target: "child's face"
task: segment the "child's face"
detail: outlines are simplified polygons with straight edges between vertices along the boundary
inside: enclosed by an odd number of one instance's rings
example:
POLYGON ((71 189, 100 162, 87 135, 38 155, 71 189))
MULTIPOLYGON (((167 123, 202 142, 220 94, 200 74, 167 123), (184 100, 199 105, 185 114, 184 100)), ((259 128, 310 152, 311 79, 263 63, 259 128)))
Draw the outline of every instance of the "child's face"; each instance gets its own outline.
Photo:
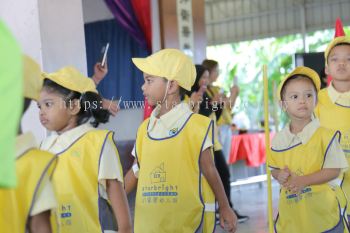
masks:
POLYGON ((328 59, 328 63, 326 68, 325 71, 327 75, 331 75, 334 80, 337 81, 350 81, 350 45, 340 45, 335 47, 334 47, 329 54, 328 59))
POLYGON ((314 87, 311 81, 305 78, 298 78, 294 80, 290 80, 285 88, 285 92, 283 97, 282 106, 285 109, 292 121, 295 120, 306 120, 311 119, 312 114, 314 110, 316 103, 316 92, 314 87))
POLYGON ((200 79, 198 83, 199 87, 199 88, 203 86, 207 86, 208 85, 210 81, 209 80, 209 72, 206 70, 205 70, 200 79))
POLYGON ((167 83, 163 78, 156 76, 154 76, 144 73, 144 83, 141 88, 143 92, 143 94, 147 100, 149 105, 154 106, 156 105, 162 101, 164 97, 167 84, 167 83))
POLYGON ((216 81, 219 75, 219 67, 217 66, 215 67, 211 70, 209 77, 210 79, 210 83, 212 83, 216 81))
POLYGON ((43 88, 40 94, 40 97, 38 101, 38 106, 40 110, 39 115, 41 124, 48 130, 51 131, 61 132, 62 130, 66 128, 70 121, 72 116, 69 109, 64 101, 62 96, 55 92, 49 92, 44 89, 43 88))

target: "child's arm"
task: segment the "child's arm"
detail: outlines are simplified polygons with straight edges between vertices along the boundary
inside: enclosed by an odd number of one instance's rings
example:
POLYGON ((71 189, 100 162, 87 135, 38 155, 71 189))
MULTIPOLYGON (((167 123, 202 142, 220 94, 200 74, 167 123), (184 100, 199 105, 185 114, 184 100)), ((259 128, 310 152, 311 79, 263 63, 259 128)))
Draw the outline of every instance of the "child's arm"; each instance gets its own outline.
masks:
POLYGON ((47 210, 31 217, 30 216, 29 225, 29 232, 32 233, 51 233, 50 214, 50 210, 47 210))
POLYGON ((210 147, 202 152, 200 160, 200 166, 202 171, 210 186, 214 193, 219 205, 220 219, 220 226, 229 232, 235 232, 236 228, 237 218, 233 211, 230 207, 220 178, 214 163, 211 152, 210 147))
MULTIPOLYGON (((125 186, 125 190, 126 194, 128 194, 134 190, 136 188, 138 179, 137 178, 135 175, 135 172, 132 167, 127 173, 126 174, 124 180, 125 186)), ((135 158, 135 161, 133 165, 133 167, 136 166, 137 166, 137 162, 135 158)))
POLYGON ((284 186, 285 188, 289 189, 292 193, 297 193, 303 190, 306 186, 322 184, 326 183, 338 177, 340 173, 340 168, 325 168, 321 170, 311 174, 302 176, 298 176, 292 173, 291 177, 289 179, 284 186))
POLYGON ((128 203, 124 189, 122 183, 116 180, 108 180, 110 179, 106 180, 108 197, 110 201, 113 211, 116 216, 117 221, 118 225, 118 232, 121 233, 130 233, 132 232, 131 221, 128 203))
POLYGON ((287 166, 283 169, 275 169, 271 170, 271 173, 274 179, 276 179, 279 183, 280 185, 284 185, 285 183, 288 179, 288 178, 291 174, 291 173, 288 168, 287 166))

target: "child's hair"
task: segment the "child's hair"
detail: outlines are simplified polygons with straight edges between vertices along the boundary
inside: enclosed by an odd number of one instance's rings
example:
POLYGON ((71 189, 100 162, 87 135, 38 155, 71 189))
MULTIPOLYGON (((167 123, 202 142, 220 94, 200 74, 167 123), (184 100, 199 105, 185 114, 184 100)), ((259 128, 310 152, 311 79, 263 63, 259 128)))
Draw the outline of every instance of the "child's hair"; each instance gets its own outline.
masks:
POLYGON ((317 89, 314 83, 311 78, 305 75, 300 74, 296 74, 292 76, 286 80, 281 89, 281 94, 280 92, 281 98, 281 100, 284 100, 284 97, 286 90, 287 85, 289 84, 291 80, 301 79, 305 79, 310 81, 311 82, 313 87, 316 92, 317 92, 317 89))
POLYGON ((23 105, 22 115, 27 111, 31 103, 31 99, 29 98, 24 97, 23 100, 24 100, 23 105))
POLYGON ((209 72, 212 72, 213 69, 218 66, 218 62, 214 60, 205 59, 202 63, 203 66, 207 69, 208 69, 209 72))
POLYGON ((63 96, 65 102, 67 107, 74 99, 78 99, 80 106, 80 110, 77 116, 77 126, 86 123, 93 116, 94 120, 90 122, 92 126, 96 128, 100 123, 104 123, 108 122, 110 114, 107 109, 102 109, 102 98, 99 94, 92 92, 78 93, 80 92, 73 91, 66 88, 49 79, 45 79, 43 85, 43 89, 49 92, 55 92, 63 96))

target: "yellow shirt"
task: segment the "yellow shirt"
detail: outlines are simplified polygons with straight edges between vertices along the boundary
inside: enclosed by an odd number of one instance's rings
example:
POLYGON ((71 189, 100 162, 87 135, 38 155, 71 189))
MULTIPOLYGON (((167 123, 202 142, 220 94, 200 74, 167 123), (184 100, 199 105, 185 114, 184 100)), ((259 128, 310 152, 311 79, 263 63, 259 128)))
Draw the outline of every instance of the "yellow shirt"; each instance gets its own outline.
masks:
MULTIPOLYGON (((180 103, 170 110, 170 111, 158 118, 158 116, 160 110, 160 106, 157 106, 152 112, 150 118, 149 125, 147 131, 151 137, 156 138, 163 138, 168 137, 177 133, 185 124, 189 117, 193 113, 190 109, 189 105, 186 103, 180 103)), ((206 138, 202 152, 213 145, 211 139, 206 138)), ((131 155, 135 156, 135 145, 131 155)))
POLYGON ((327 89, 329 97, 332 103, 336 103, 343 106, 350 107, 350 91, 342 93, 338 92, 333 86, 331 81, 331 83, 327 89))
MULTIPOLYGON (((54 209, 57 205, 56 199, 54 193, 52 185, 50 181, 47 181, 38 197, 35 201, 33 207, 31 211, 30 216, 33 216, 43 212, 47 210, 54 209)), ((28 150, 32 148, 36 148, 38 147, 34 137, 32 133, 26 133, 21 135, 17 136, 16 141, 16 158, 24 153, 28 150)))
MULTIPOLYGON (((274 149, 280 150, 291 147, 295 145, 300 143, 305 144, 308 142, 315 132, 320 126, 319 120, 315 118, 311 122, 307 124, 301 132, 297 134, 293 134, 290 130, 290 126, 288 123, 285 128, 280 131, 273 139, 271 144, 274 149)), ((328 153, 329 153, 329 156, 326 156, 323 168, 341 168, 343 172, 347 170, 348 164, 342 149, 338 141, 333 139, 333 143, 330 145, 328 153)))
MULTIPOLYGON (((109 199, 106 192, 106 179, 116 179, 121 182, 123 182, 123 175, 116 153, 114 145, 112 145, 110 141, 107 140, 103 149, 101 156, 98 178, 100 195, 105 199, 109 199)), ((55 154, 61 152, 69 146, 75 141, 90 130, 96 130, 89 124, 91 123, 87 123, 76 127, 59 135, 54 132, 47 138, 41 144, 40 148, 48 151, 55 154)))

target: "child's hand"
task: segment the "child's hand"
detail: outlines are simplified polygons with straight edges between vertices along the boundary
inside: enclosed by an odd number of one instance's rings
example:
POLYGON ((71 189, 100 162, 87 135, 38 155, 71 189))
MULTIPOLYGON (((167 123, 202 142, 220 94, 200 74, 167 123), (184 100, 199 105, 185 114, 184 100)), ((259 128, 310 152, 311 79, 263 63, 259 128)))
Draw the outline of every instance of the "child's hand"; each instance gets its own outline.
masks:
POLYGON ((227 207, 221 208, 221 207, 219 208, 220 222, 220 226, 227 232, 234 233, 236 230, 237 221, 237 217, 233 211, 228 205, 227 207))
POLYGON ((300 193, 305 187, 306 186, 304 182, 304 178, 301 176, 297 176, 296 174, 292 173, 290 178, 288 180, 283 186, 287 189, 292 193, 300 193))
POLYGON ((284 169, 280 170, 277 177, 277 181, 278 181, 280 185, 284 185, 288 180, 289 176, 290 178, 291 173, 288 167, 286 166, 284 169))
POLYGON ((116 114, 117 114, 119 110, 119 106, 117 105, 119 105, 117 101, 107 100, 109 99, 103 99, 102 102, 102 108, 108 110, 109 112, 112 116, 116 116, 116 114))
POLYGON ((92 78, 96 85, 98 85, 104 78, 108 72, 108 71, 107 60, 104 66, 101 65, 101 63, 96 63, 94 67, 94 74, 92 78))

